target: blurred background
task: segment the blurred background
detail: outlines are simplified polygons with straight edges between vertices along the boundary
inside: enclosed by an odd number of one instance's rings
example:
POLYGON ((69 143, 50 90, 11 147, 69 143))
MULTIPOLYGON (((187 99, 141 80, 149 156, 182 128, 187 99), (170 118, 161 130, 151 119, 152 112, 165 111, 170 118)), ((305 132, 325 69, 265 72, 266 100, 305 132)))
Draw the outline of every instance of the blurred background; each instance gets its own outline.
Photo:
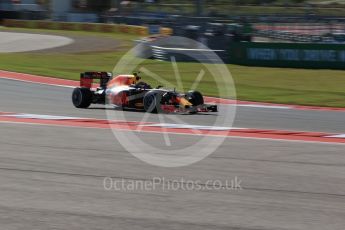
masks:
MULTIPOLYGON (((0 0, 1 19, 45 20, 70 22, 120 24, 146 26, 150 35, 157 35, 162 27, 171 29, 170 35, 183 36, 199 41, 211 49, 216 50, 225 62, 231 63, 251 65, 303 67, 344 68, 345 52, 339 49, 345 44, 345 0, 213 0, 196 0, 192 1, 182 0, 147 0, 135 1, 105 0, 101 1, 95 0, 0 0), (312 46, 291 45, 296 44, 312 44, 312 46), (309 62, 328 62, 321 65, 309 62), (288 44, 279 46, 279 51, 275 43, 288 44), (238 42, 251 42, 239 46, 238 42), (302 51, 295 50, 303 47, 302 51), (335 44, 339 46, 327 46, 335 44)), ((196 47, 183 47, 187 48, 198 48, 196 47)), ((161 54, 164 51, 157 51, 161 54)), ((153 55, 158 52, 153 51, 153 55)))
MULTIPOLYGON (((211 41, 213 36, 217 36, 217 44, 221 46, 220 39, 225 42, 236 41, 261 41, 293 42, 341 43, 345 42, 345 0, 339 0, 212 0, 174 0, 151 0, 131 1, 109 0, 0 0, 0 19, 8 18, 15 19, 44 19, 56 21, 108 23, 121 23, 131 25, 150 25, 151 33, 159 26, 165 26, 173 29, 175 35, 187 36, 195 39, 206 40, 201 37, 208 37, 211 41)), ((210 41, 210 46, 217 46, 210 41)))

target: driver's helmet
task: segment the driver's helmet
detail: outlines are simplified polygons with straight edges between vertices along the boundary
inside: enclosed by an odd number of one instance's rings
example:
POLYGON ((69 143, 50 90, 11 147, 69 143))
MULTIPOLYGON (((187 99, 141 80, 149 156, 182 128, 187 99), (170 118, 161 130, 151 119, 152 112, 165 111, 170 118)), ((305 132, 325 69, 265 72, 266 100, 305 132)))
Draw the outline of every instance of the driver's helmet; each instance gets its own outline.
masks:
POLYGON ((132 85, 136 84, 140 78, 138 76, 134 75, 119 75, 114 78, 108 83, 108 88, 113 86, 132 85))

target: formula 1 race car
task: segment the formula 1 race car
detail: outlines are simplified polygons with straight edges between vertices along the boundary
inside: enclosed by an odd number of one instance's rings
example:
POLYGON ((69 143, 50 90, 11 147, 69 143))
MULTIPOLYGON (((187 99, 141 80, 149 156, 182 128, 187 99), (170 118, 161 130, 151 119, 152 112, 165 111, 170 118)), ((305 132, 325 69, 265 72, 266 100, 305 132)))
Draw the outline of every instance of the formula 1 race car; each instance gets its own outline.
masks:
POLYGON ((204 104, 204 99, 201 93, 197 91, 190 91, 186 93, 179 93, 174 90, 165 89, 160 86, 153 88, 147 83, 140 81, 141 78, 137 72, 132 75, 119 75, 113 78, 111 73, 105 72, 86 72, 80 74, 80 87, 74 88, 72 95, 72 102, 76 108, 87 108, 92 104, 105 104, 107 102, 119 108, 141 110, 152 113, 186 113, 209 112, 217 112, 218 110, 217 105, 204 104), (94 79, 98 79, 100 83, 98 88, 92 90, 92 86, 94 79))

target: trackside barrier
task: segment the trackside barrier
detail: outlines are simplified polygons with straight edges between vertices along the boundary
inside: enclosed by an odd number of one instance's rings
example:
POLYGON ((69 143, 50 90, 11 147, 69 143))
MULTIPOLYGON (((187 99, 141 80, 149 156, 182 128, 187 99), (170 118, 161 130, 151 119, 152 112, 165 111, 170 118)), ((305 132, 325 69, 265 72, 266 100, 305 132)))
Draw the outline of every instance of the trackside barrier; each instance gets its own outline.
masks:
POLYGON ((63 30, 77 30, 78 28, 76 23, 64 22, 57 24, 58 25, 58 29, 63 30))
POLYGON ((99 25, 96 23, 78 23, 79 27, 79 30, 93 32, 97 32, 101 31, 101 25, 99 25))
POLYGON ((190 62, 213 63, 219 63, 220 59, 218 57, 225 59, 226 55, 226 54, 225 50, 221 50, 199 49, 176 48, 175 48, 156 46, 151 46, 152 50, 152 54, 154 59, 162 61, 171 61, 171 57, 174 57, 177 62, 190 62), (217 54, 216 58, 213 54, 215 53, 217 54), (214 58, 215 57, 215 59, 211 59, 214 58))
MULTIPOLYGON (((116 32, 132 34, 143 36, 149 35, 148 28, 145 26, 138 26, 122 24, 115 24, 93 23, 84 23, 62 22, 47 21, 37 20, 25 20, 5 19, 2 24, 6 27, 32 28, 37 29, 45 29, 74 30, 89 31, 98 32, 102 32, 111 33, 116 32)), ((171 35, 174 31, 170 28, 166 28, 162 27, 160 31, 161 34, 166 35, 171 35)))
POLYGON ((30 26, 30 22, 28 21, 23 21, 21 22, 26 22, 29 26, 25 27, 28 28, 34 28, 51 29, 58 29, 58 27, 56 23, 48 21, 32 21, 30 26))
POLYGON ((235 42, 230 44, 229 50, 230 62, 236 64, 254 66, 282 67, 303 68, 345 69, 345 44, 331 44, 309 43, 266 43, 244 42, 235 42))

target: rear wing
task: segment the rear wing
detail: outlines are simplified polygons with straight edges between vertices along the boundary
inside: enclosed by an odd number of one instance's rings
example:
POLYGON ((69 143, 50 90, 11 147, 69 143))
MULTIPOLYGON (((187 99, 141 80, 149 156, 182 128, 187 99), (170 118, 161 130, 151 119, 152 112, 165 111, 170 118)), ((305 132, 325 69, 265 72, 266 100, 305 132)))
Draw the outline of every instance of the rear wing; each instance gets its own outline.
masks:
POLYGON ((106 72, 85 72, 80 74, 80 87, 88 88, 92 88, 92 85, 94 81, 94 79, 99 79, 101 89, 102 88, 106 88, 107 84, 112 77, 112 73, 106 72))

